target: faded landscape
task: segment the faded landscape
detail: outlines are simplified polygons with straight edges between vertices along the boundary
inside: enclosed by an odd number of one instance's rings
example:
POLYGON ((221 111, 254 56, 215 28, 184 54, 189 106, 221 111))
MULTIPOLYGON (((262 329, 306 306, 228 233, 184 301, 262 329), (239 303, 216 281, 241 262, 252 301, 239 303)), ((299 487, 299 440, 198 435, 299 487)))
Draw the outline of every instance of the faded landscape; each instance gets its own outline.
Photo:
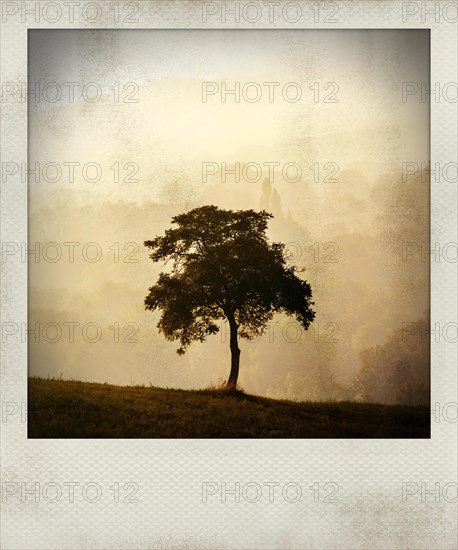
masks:
MULTIPOLYGON (((429 81, 429 41, 422 31, 276 31, 174 32, 164 31, 32 31, 28 42, 32 82, 98 82, 103 94, 98 102, 78 100, 29 103, 29 164, 39 163, 38 182, 29 177, 29 247, 39 251, 29 258, 29 327, 39 326, 38 336, 29 335, 29 377, 187 390, 215 388, 227 380, 230 364, 228 324, 220 321, 219 332, 191 345, 184 356, 176 354, 178 343, 167 341, 157 328, 161 312, 145 310, 145 295, 165 266, 151 261, 144 242, 166 232, 174 216, 208 204, 231 210, 265 210, 273 215, 268 228, 268 240, 286 244, 287 260, 312 287, 315 317, 307 331, 287 315, 275 315, 260 338, 240 341, 241 363, 238 382, 245 394, 290 401, 351 402, 429 406, 430 383, 429 292, 429 179, 423 171, 406 175, 402 162, 423 163, 429 158, 429 107, 417 97, 402 102, 402 83, 429 81), (221 95, 223 81, 232 90, 236 83, 258 82, 264 93, 257 103, 221 95), (300 83, 303 97, 294 103, 285 100, 280 90, 289 82, 300 83), (63 171, 57 181, 44 177, 42 167, 55 162, 63 171), (271 103, 264 82, 280 82, 271 103), (69 163, 74 163, 74 176, 70 178, 69 163)), ((321 434, 336 438, 339 429, 321 434)), ((288 436, 311 436, 297 431, 288 436)))

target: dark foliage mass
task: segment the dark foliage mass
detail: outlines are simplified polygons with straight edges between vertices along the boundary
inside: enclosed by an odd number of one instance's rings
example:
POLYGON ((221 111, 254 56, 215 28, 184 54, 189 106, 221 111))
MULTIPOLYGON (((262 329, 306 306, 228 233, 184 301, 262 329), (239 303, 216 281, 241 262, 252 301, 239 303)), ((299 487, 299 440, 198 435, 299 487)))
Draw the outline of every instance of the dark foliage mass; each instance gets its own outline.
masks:
POLYGON ((360 369, 355 379, 355 387, 358 397, 364 401, 411 405, 417 404, 429 405, 430 399, 430 328, 427 316, 413 323, 406 323, 403 328, 393 331, 388 337, 383 345, 377 345, 361 351, 359 355, 360 359, 360 369))
POLYGON ((153 261, 171 261, 171 271, 161 273, 155 285, 151 287, 145 301, 146 309, 163 311, 157 327, 168 340, 179 340, 181 345, 177 352, 182 354, 193 341, 204 341, 210 335, 219 331, 218 320, 227 319, 231 332, 231 373, 227 384, 235 387, 238 375, 240 351, 238 347, 238 337, 252 339, 262 334, 268 321, 278 312, 294 315, 304 328, 308 328, 314 317, 311 286, 297 276, 295 267, 286 265, 285 244, 268 241, 266 234, 268 220, 273 216, 266 211, 242 210, 236 211, 220 209, 209 205, 173 217, 171 222, 178 227, 167 230, 165 234, 145 243, 152 251, 150 256, 153 261))

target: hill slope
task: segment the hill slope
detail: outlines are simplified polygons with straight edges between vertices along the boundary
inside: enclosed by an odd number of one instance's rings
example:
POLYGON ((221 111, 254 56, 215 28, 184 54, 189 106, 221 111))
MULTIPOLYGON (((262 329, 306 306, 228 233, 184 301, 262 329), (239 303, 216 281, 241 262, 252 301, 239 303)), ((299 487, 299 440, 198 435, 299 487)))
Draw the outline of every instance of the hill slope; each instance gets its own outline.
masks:
POLYGON ((29 378, 28 436, 32 438, 279 438, 420 438, 430 437, 430 410, 425 407, 394 406, 348 402, 326 403, 280 401, 241 393, 205 390, 193 391, 134 386, 127 387, 74 381, 50 380, 29 378))

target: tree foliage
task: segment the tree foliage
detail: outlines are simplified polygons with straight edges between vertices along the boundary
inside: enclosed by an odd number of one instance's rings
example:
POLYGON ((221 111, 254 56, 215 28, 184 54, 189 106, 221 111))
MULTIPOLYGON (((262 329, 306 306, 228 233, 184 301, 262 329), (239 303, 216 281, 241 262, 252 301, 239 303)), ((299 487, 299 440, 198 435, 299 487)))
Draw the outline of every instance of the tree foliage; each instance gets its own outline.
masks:
POLYGON ((413 323, 406 323, 403 328, 395 330, 389 335, 384 344, 370 347, 359 353, 360 369, 355 379, 355 390, 360 399, 366 401, 395 404, 424 405, 429 405, 430 353, 429 320, 426 316, 413 323))
POLYGON ((207 205, 173 217, 172 222, 176 227, 166 230, 165 234, 144 242, 151 251, 150 257, 155 262, 163 261, 171 266, 167 273, 163 271, 145 299, 145 308, 151 310, 161 309, 162 313, 157 327, 168 340, 180 340, 179 354, 183 353, 193 341, 204 341, 210 335, 219 332, 218 321, 226 318, 241 338, 251 339, 263 333, 267 323, 276 312, 283 312, 296 317, 306 330, 314 317, 311 287, 308 283, 297 276, 295 267, 286 265, 285 244, 268 241, 266 234, 268 220, 273 216, 265 211, 244 210, 234 211, 207 205))

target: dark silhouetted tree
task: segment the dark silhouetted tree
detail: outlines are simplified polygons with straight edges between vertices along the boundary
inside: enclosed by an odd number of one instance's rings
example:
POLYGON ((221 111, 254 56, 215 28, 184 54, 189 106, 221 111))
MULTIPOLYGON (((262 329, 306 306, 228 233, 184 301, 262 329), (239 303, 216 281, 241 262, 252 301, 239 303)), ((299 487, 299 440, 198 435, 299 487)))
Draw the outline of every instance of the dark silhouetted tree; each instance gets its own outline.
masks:
POLYGON ((152 251, 150 258, 156 262, 163 260, 172 262, 170 272, 160 274, 155 285, 151 287, 145 301, 145 308, 151 310, 159 309, 163 311, 157 327, 167 340, 179 340, 181 345, 177 352, 183 354, 192 341, 205 341, 207 336, 219 332, 218 320, 227 320, 230 328, 231 370, 227 385, 230 389, 236 387, 239 371, 240 353, 238 338, 252 339, 262 334, 268 322, 277 311, 295 316, 305 330, 314 319, 311 286, 298 277, 294 266, 287 266, 284 254, 285 244, 269 242, 266 235, 268 220, 274 216, 265 211, 243 210, 238 211, 224 210, 210 204, 173 217, 171 222, 178 227, 168 229, 165 234, 145 243, 152 251))
POLYGON ((429 315, 425 315, 422 319, 411 323, 405 323, 402 328, 394 331, 388 336, 384 344, 371 347, 359 352, 360 369, 354 381, 356 394, 360 398, 365 401, 394 404, 429 405, 430 371, 430 338, 429 315))

